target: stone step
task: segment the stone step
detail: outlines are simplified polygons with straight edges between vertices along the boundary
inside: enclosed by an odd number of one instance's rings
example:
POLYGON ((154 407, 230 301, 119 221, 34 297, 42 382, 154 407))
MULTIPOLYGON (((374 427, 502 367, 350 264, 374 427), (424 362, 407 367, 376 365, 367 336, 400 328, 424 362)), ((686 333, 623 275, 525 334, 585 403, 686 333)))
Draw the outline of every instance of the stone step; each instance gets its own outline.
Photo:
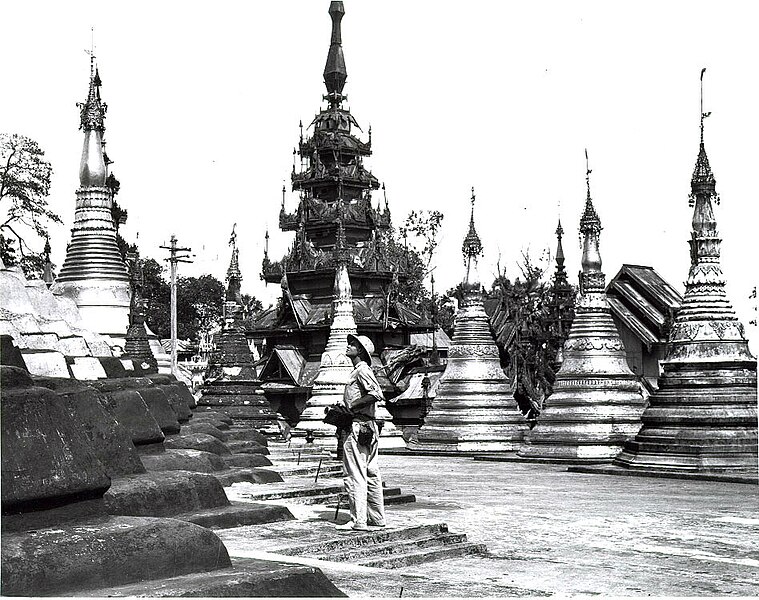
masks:
POLYGON ((334 462, 332 458, 326 456, 314 454, 302 454, 287 452, 276 452, 269 449, 269 455, 273 461, 291 464, 292 463, 301 463, 316 464, 321 461, 323 463, 334 462))
MULTIPOLYGON (((396 494, 384 494, 384 505, 390 505, 410 503, 416 502, 416 498, 414 494, 402 493, 400 492, 396 494)), ((317 500, 308 499, 305 503, 308 504, 313 504, 322 503, 329 507, 337 507, 337 495, 333 496, 327 496, 317 500)), ((343 492, 340 504, 341 507, 347 507, 347 497, 343 492)))
POLYGON ((369 558, 389 557, 401 555, 407 555, 422 550, 445 547, 466 542, 467 538, 466 534, 443 533, 442 534, 408 540, 395 540, 383 543, 368 545, 348 550, 315 556, 320 559, 339 562, 357 562, 369 558))
POLYGON ((269 500, 292 499, 298 499, 313 496, 318 496, 341 493, 343 490, 343 485, 328 484, 326 485, 319 485, 311 487, 303 487, 291 489, 285 489, 273 490, 265 489, 255 493, 251 493, 248 497, 253 500, 269 500))
POLYGON ((294 520, 294 516, 286 507, 267 503, 248 503, 232 502, 230 506, 210 509, 176 515, 174 518, 213 529, 220 529, 285 521, 294 520))
POLYGON ((320 468, 318 465, 284 465, 286 466, 274 465, 269 468, 275 471, 285 478, 300 476, 305 477, 315 477, 318 469, 320 479, 326 477, 341 477, 343 472, 341 465, 326 465, 322 464, 320 468))
MULTIPOLYGON (((338 495, 344 493, 344 488, 342 484, 328 484, 326 485, 297 489, 274 491, 269 492, 265 490, 252 494, 248 497, 255 500, 270 500, 285 499, 297 501, 310 504, 321 503, 328 501, 336 501, 338 495)), ((385 499, 394 496, 402 495, 399 487, 386 487, 382 489, 385 499)))
POLYGON ((233 559, 231 567, 175 577, 145 581, 133 584, 85 591, 78 591, 69 595, 85 597, 284 597, 346 597, 318 568, 254 559, 233 559))
POLYGON ((397 556, 392 556, 369 558, 358 561, 357 564, 362 566, 393 569, 400 568, 422 563, 469 555, 487 555, 487 549, 485 545, 481 544, 465 542, 442 547, 423 550, 397 556))
POLYGON ((225 443, 226 447, 232 452, 241 452, 256 453, 266 455, 271 454, 267 447, 262 445, 255 441, 251 440, 234 440, 225 443))
POLYGON ((350 532, 346 535, 333 532, 332 537, 312 543, 277 549, 277 553, 287 555, 310 556, 329 555, 333 553, 367 546, 371 547, 379 544, 420 539, 447 534, 449 530, 446 523, 435 523, 395 529, 377 529, 364 533, 350 532))
POLYGON ((283 481, 282 475, 276 471, 270 468, 261 468, 257 467, 247 468, 239 468, 235 467, 222 471, 212 473, 221 483, 224 488, 238 482, 247 482, 261 484, 279 483, 283 481))

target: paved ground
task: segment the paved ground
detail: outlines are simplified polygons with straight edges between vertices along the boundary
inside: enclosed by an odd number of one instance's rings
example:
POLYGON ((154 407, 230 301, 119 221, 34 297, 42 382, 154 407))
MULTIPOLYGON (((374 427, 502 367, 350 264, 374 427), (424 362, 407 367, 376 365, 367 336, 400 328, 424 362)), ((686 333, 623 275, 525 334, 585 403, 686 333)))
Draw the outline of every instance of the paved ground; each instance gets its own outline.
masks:
MULTIPOLYGON (((555 465, 480 462, 465 458, 380 456, 385 481, 417 495, 417 503, 388 507, 389 525, 446 522, 452 532, 467 532, 470 541, 486 543, 491 556, 452 559, 400 569, 386 570, 354 567, 344 564, 315 561, 341 589, 351 596, 393 597, 404 596, 508 596, 566 594, 632 596, 759 596, 759 486, 723 483, 577 474, 555 465)), ((243 528, 220 532, 232 556, 272 556, 264 552, 274 550, 261 529, 243 528)), ((312 536, 315 527, 327 527, 335 512, 324 507, 294 505, 301 522, 287 526, 286 537, 312 536)))

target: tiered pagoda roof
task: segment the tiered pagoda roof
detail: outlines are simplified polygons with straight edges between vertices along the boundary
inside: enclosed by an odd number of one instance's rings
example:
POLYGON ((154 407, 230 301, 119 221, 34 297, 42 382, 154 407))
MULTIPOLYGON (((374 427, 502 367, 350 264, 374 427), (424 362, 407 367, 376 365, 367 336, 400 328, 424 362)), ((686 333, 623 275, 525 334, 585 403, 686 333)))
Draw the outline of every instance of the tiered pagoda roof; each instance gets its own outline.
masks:
POLYGON ((406 270, 405 261, 391 258, 387 245, 392 217, 385 197, 384 206, 371 195, 380 188, 380 181, 365 167, 364 160, 371 155, 371 128, 365 142, 356 133, 362 129, 344 103, 348 99, 343 90, 347 74, 341 42, 340 22, 344 14, 343 2, 332 2, 329 11, 332 21, 332 37, 324 74, 327 93, 323 98, 328 104, 315 117, 307 129, 313 134, 304 136, 302 124, 298 149, 293 153, 300 158, 300 170, 294 164, 291 176, 292 190, 298 194, 298 205, 292 213, 286 209, 284 187, 279 222, 280 230, 297 232, 291 248, 281 261, 269 261, 268 253, 264 256, 262 278, 271 283, 279 283, 286 272, 293 293, 300 293, 299 279, 309 279, 308 274, 318 274, 325 283, 321 292, 329 292, 337 263, 335 253, 336 235, 340 223, 344 226, 351 275, 361 278, 363 274, 390 282, 395 272, 402 281, 406 270))
POLYGON ((372 197, 380 188, 380 182, 365 165, 365 159, 371 155, 371 127, 367 139, 361 139, 361 127, 345 104, 347 97, 343 92, 347 74, 341 41, 341 21, 345 11, 342 2, 332 1, 329 11, 332 21, 332 36, 324 73, 326 105, 305 129, 302 124, 291 177, 292 191, 297 194, 298 204, 292 212, 286 208, 286 188, 283 186, 279 225, 283 232, 296 232, 291 247, 281 260, 271 261, 267 249, 264 254, 261 277, 268 283, 280 284, 284 292, 279 306, 259 314, 250 324, 249 331, 323 329, 330 325, 333 284, 338 264, 338 229, 343 231, 347 266, 353 288, 354 312, 358 328, 379 330, 395 327, 428 328, 425 318, 395 301, 398 285, 407 280, 408 256, 391 240, 391 215, 384 189, 382 199, 372 197))

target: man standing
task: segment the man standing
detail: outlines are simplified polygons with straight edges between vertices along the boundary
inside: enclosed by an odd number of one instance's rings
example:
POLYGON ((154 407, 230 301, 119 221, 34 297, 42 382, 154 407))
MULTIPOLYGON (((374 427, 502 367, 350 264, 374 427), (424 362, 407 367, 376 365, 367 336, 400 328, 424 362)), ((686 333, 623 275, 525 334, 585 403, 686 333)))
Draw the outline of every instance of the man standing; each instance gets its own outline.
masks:
POLYGON ((378 381, 371 367, 371 355, 374 350, 374 345, 368 337, 348 335, 346 355, 352 361, 354 368, 345 386, 343 401, 345 406, 353 412, 352 428, 344 433, 343 459, 344 485, 349 498, 351 518, 349 522, 337 527, 342 530, 368 530, 370 526, 385 527, 383 492, 382 483, 378 465, 379 428, 375 419, 375 403, 384 398, 378 381))

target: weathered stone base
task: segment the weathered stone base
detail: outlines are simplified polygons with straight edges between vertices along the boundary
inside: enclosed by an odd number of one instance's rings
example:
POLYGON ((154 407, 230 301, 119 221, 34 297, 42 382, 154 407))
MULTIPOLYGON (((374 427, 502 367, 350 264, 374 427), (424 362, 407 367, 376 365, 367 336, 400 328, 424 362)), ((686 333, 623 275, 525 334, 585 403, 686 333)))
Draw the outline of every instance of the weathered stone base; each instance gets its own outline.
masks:
POLYGON ((318 568, 254 559, 234 559, 232 567, 208 573, 200 573, 131 585, 93 590, 75 595, 88 597, 293 597, 346 597, 318 568))
POLYGON ((659 389, 650 399, 650 405, 642 415, 643 427, 633 440, 629 441, 613 463, 617 466, 633 470, 652 470, 664 472, 681 472, 755 475, 758 469, 756 361, 713 362, 702 361, 697 363, 664 363, 664 373, 659 380, 659 389))
POLYGON ((534 429, 528 432, 517 455, 526 459, 558 459, 577 463, 610 461, 619 454, 625 441, 630 439, 640 430, 644 401, 639 383, 632 373, 616 375, 595 374, 591 377, 581 377, 571 374, 563 378, 560 373, 556 383, 554 394, 549 397, 534 429))
POLYGON ((204 572, 227 567, 231 564, 225 547, 216 535, 208 529, 183 521, 143 517, 101 517, 29 531, 3 534, 2 553, 2 595, 36 596, 64 594, 109 585, 118 585, 197 572, 204 572))
POLYGON ((529 426, 514 401, 509 387, 505 380, 442 380, 430 412, 419 429, 415 440, 409 441, 408 447, 413 450, 426 450, 438 452, 513 452, 518 449, 529 426))

